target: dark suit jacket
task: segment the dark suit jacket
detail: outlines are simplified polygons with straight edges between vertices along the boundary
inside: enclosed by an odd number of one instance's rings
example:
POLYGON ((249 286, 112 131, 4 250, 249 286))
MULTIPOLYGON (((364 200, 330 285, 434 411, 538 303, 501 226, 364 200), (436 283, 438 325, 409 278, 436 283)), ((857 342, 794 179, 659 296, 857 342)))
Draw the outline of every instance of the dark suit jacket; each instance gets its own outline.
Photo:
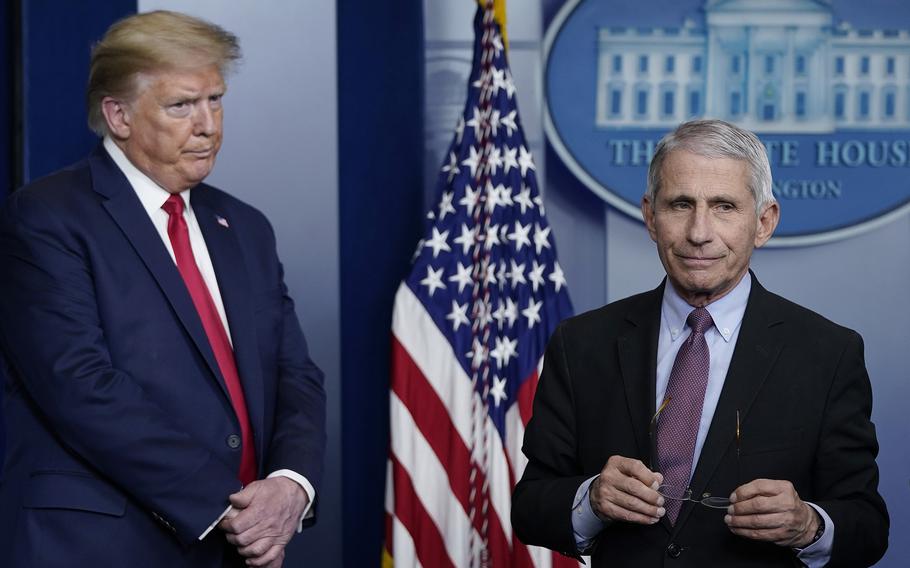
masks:
MULTIPOLYGON (((829 514, 836 528, 830 566, 857 567, 873 564, 886 550, 889 521, 884 503, 877 492, 876 439, 871 419, 871 391, 859 335, 763 289, 755 278, 727 377, 691 485, 694 495, 729 495, 738 485, 759 478, 791 480, 802 499, 818 504, 829 514), (735 437, 736 410, 741 412, 741 453, 737 460, 735 437)), ((575 493, 584 480, 598 473, 612 454, 636 458, 649 465, 653 454, 648 425, 655 411, 655 369, 663 285, 652 292, 640 294, 568 320, 559 326, 550 342, 523 448, 530 462, 513 495, 512 522, 521 540, 574 555, 575 547, 570 514, 575 493)), ((731 534, 722 520, 725 512, 686 502, 674 527, 664 519, 653 527, 614 522, 599 534, 593 554, 593 566, 650 567, 663 566, 799 566, 794 551, 771 544, 752 541, 731 534)))
MULTIPOLYGON (((196 538, 227 508, 229 494, 239 489, 239 426, 209 343, 180 274, 132 188, 101 145, 84 161, 40 180, 10 196, 0 216, 0 345, 7 367, 5 410, 8 427, 7 459, 0 481, 0 549, 4 566, 25 567, 87 566, 212 567, 226 564, 224 536, 217 530, 201 543, 196 538)), ((217 275, 253 429, 260 477, 283 467, 300 473, 319 490, 325 441, 322 374, 309 358, 306 343, 287 293, 271 227, 260 212, 212 187, 202 184, 192 189, 191 200, 217 275)))

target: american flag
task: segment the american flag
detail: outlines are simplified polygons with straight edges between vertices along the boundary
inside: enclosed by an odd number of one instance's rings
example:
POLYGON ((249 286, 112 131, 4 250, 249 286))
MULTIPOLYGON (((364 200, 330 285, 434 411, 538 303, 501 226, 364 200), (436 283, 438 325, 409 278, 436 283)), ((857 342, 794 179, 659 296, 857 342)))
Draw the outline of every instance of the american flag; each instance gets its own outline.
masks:
POLYGON ((499 25, 494 18, 491 0, 475 16, 474 61, 465 108, 437 179, 438 204, 429 212, 424 238, 419 242, 411 272, 397 290, 393 319, 392 374, 390 400, 391 444, 387 476, 385 565, 392 560, 397 567, 523 567, 578 566, 577 562, 543 549, 523 545, 514 537, 510 524, 511 491, 526 466, 521 446, 547 342, 556 325, 571 313, 571 305, 535 175, 535 167, 518 118, 514 86, 499 25))

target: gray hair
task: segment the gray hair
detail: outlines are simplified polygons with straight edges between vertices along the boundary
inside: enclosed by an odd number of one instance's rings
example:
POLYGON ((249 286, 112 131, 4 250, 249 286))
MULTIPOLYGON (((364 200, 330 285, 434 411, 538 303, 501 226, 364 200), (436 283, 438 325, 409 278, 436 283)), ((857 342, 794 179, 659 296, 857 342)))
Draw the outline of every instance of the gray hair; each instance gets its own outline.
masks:
POLYGON ((138 79, 141 74, 163 70, 184 69, 200 66, 216 65, 223 78, 230 70, 232 65, 240 59, 241 53, 236 36, 212 23, 180 13, 167 11, 155 11, 127 17, 113 24, 92 50, 87 95, 88 122, 91 129, 100 135, 107 134, 107 125, 101 109, 101 102, 105 96, 131 100, 142 86, 138 79))
POLYGON ((772 176, 766 150, 755 134, 724 121, 715 119, 699 119, 680 124, 676 129, 669 133, 658 143, 648 171, 648 180, 646 196, 654 208, 656 195, 660 187, 663 163, 668 155, 675 150, 683 150, 707 158, 726 158, 746 161, 750 171, 750 179, 747 187, 754 197, 756 205, 756 213, 760 214, 765 206, 776 201, 772 192, 772 176))

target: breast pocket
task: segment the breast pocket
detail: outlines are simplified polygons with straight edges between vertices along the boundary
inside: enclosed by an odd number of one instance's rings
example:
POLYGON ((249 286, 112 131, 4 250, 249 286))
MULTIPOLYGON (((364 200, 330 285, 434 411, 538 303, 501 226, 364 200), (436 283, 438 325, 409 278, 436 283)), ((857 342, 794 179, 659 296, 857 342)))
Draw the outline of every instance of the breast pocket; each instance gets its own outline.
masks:
POLYGON ((804 428, 794 430, 766 432, 760 433, 753 436, 744 436, 741 443, 741 455, 745 457, 755 455, 766 453, 786 451, 798 447, 803 441, 804 428))

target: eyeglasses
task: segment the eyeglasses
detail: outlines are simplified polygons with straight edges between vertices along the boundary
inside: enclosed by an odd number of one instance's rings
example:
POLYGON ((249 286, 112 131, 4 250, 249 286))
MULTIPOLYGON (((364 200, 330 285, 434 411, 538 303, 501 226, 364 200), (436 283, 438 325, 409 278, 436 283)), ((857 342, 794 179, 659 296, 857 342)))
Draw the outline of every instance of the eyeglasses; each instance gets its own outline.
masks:
POLYGON ((657 489, 658 493, 666 499, 695 502, 710 508, 719 509, 725 509, 729 507, 731 503, 729 498, 712 496, 708 493, 703 494, 701 499, 693 498, 691 488, 682 489, 668 484, 662 484, 657 489))
MULTIPOLYGON (((693 498, 691 488, 682 488, 667 484, 661 484, 657 490, 660 495, 667 499, 694 502, 710 508, 719 509, 727 509, 731 504, 729 498, 713 496, 709 493, 702 494, 701 498, 693 498)), ((736 410, 735 440, 736 446, 737 480, 739 482, 740 474, 741 423, 740 418, 740 411, 736 410)), ((656 451, 655 438, 657 419, 670 402, 672 397, 668 396, 659 407, 651 420, 649 431, 652 442, 653 451, 656 451)), ((656 464, 657 460, 652 458, 652 464, 656 464)))

